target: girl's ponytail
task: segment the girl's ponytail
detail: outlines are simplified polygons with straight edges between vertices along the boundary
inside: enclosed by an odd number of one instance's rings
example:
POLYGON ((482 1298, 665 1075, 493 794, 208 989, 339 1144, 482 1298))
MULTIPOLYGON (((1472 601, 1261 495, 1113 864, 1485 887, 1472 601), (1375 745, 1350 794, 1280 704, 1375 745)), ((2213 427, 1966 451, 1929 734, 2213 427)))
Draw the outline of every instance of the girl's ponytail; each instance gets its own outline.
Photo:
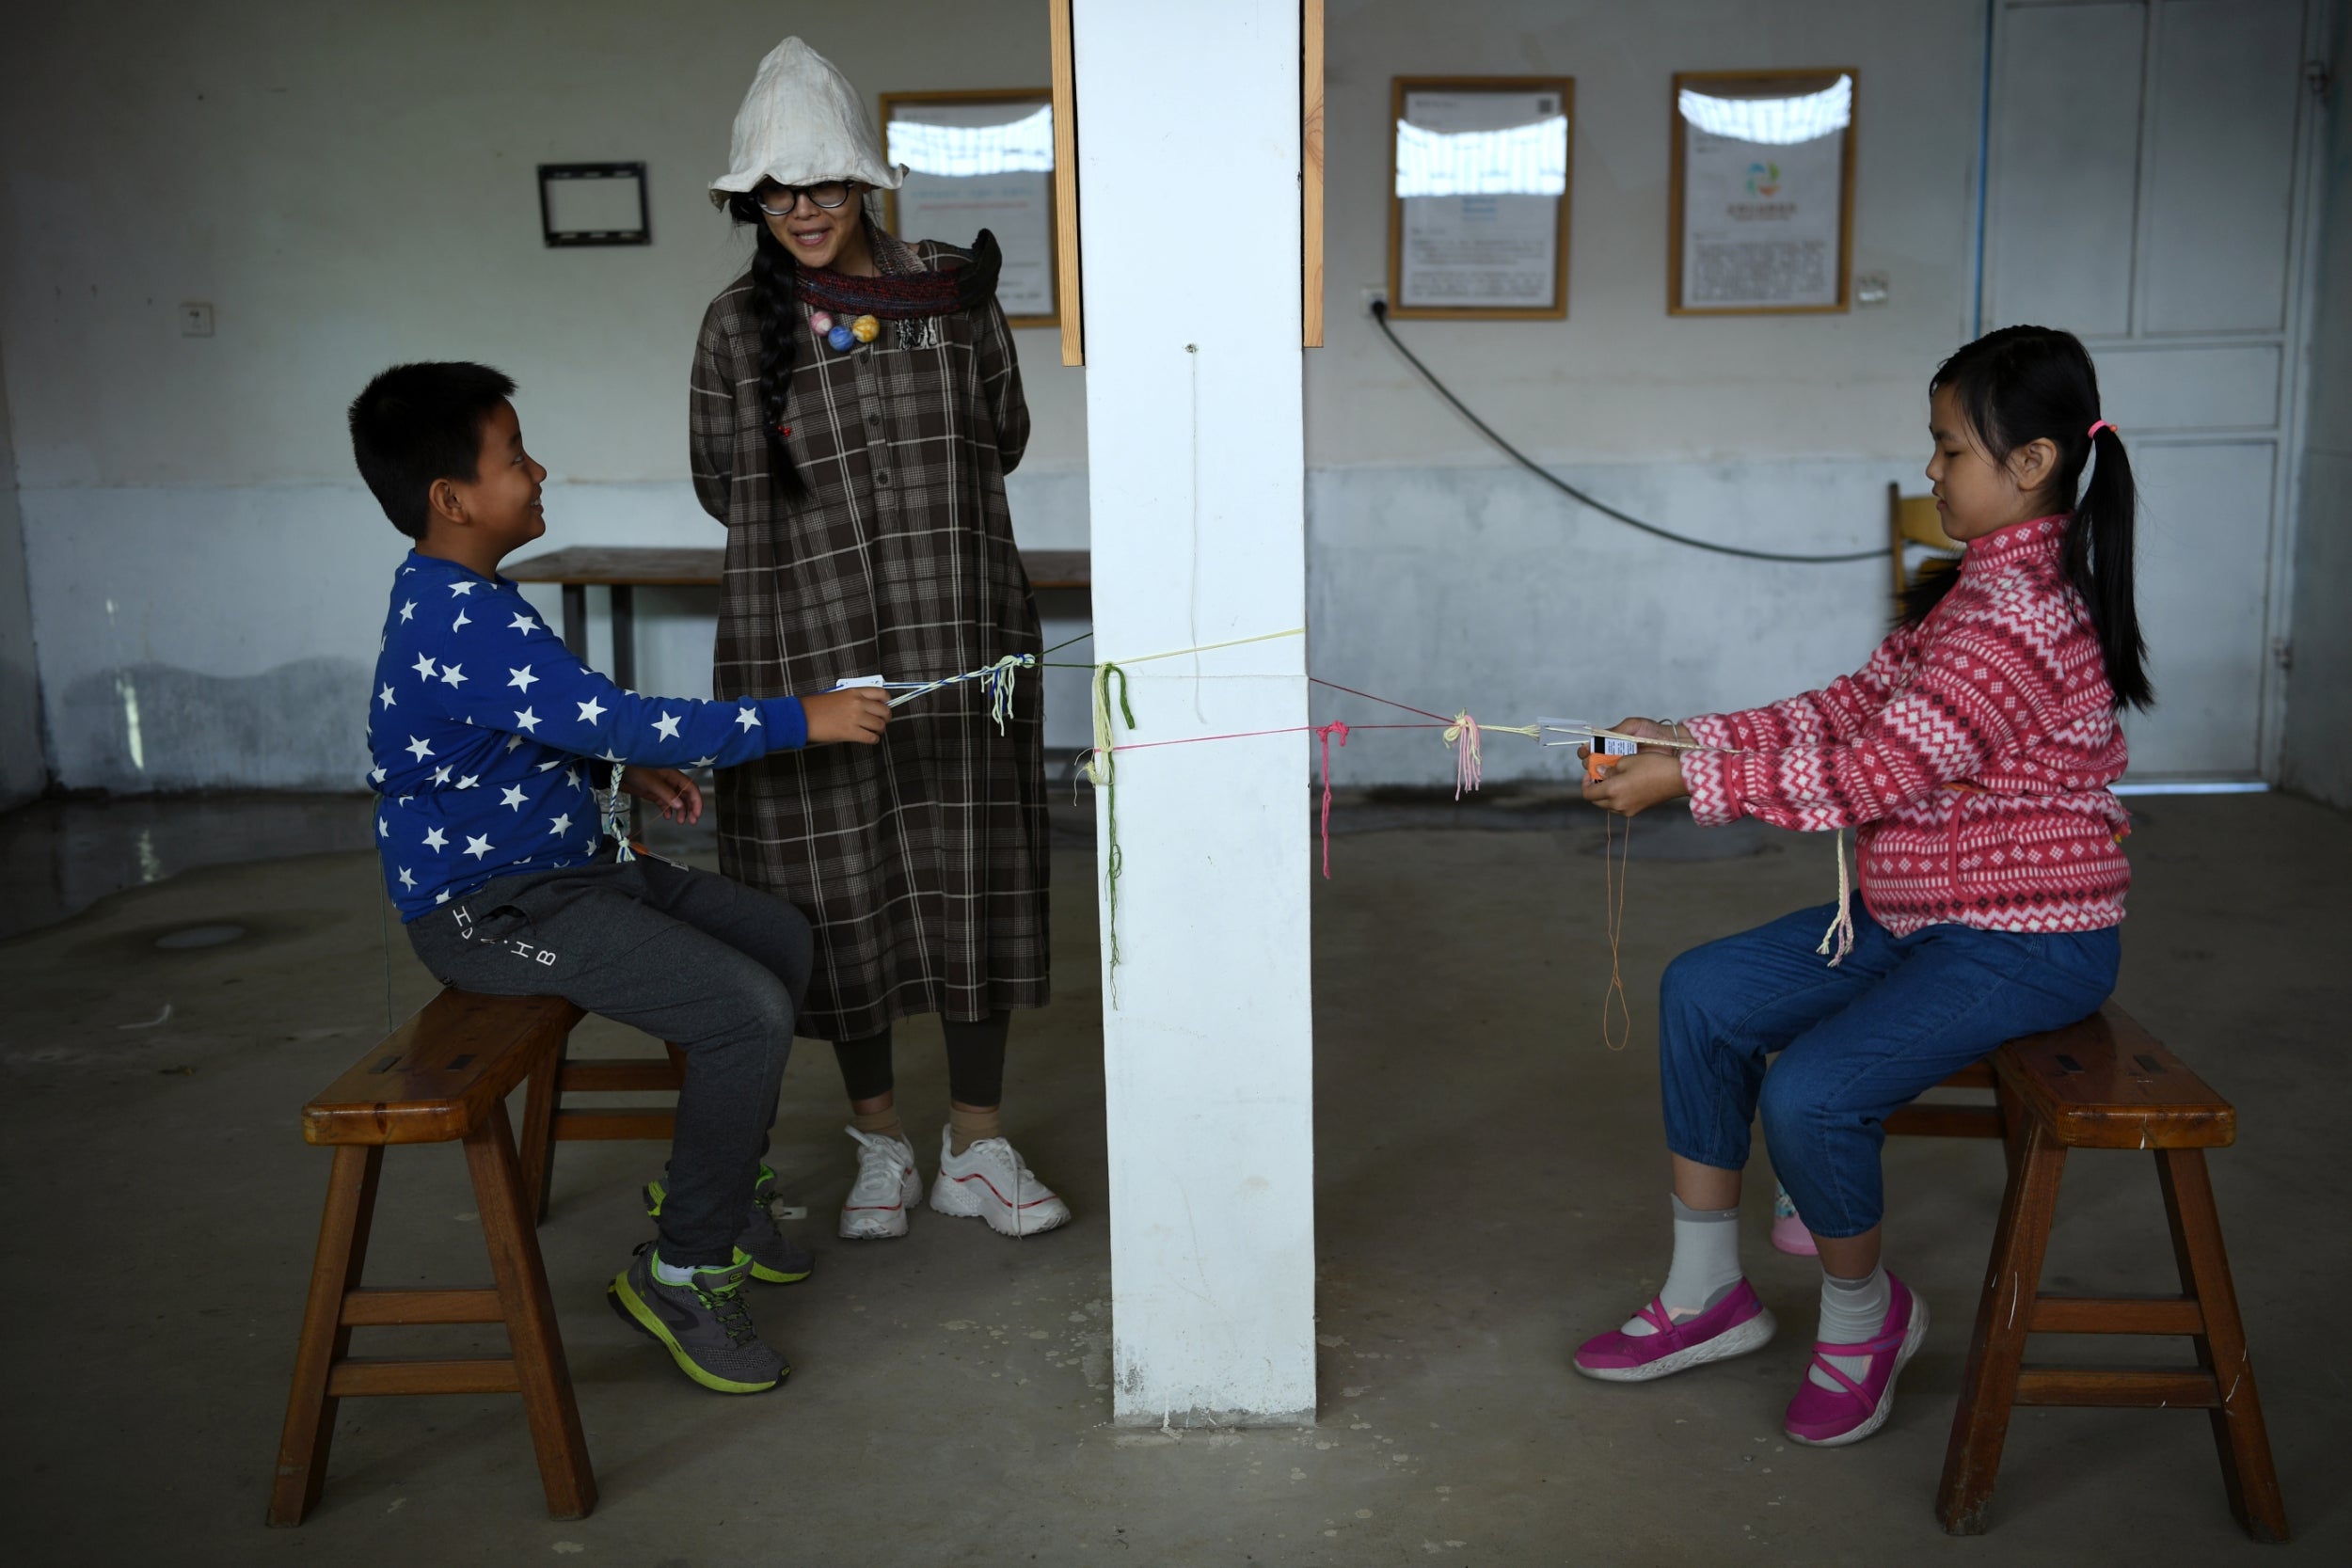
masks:
POLYGON ((2146 668, 2146 648, 2137 617, 2134 578, 2134 538, 2137 504, 2136 487, 2122 440, 2113 425, 2098 420, 2088 434, 2091 470, 2067 531, 2063 558, 2067 578, 2085 601, 2101 643, 2107 677, 2119 705, 2146 709, 2153 702, 2153 689, 2146 668))
MULTIPOLYGON (((1986 452, 1998 464, 2026 443, 2047 437, 2059 455, 2050 492, 2053 510, 2072 510, 2061 554, 2066 578, 2084 602, 2100 645, 2116 706, 2147 708, 2154 700, 2135 604, 2133 552, 2137 497, 2129 461, 2116 428, 2100 417, 2096 373, 2089 355, 2073 333, 2020 325, 1998 329, 1961 348, 1938 368, 1930 390, 1949 389, 1986 452)), ((1952 585, 1956 572, 1924 579, 1903 598, 1902 620, 1916 626, 1952 585)))
POLYGON ((788 408, 798 322, 797 265, 769 229, 752 196, 739 193, 729 199, 728 210, 738 223, 752 226, 757 237, 752 265, 754 320, 758 329, 762 422, 768 438, 771 484, 785 497, 797 499, 806 494, 806 483, 798 472, 787 445, 788 408))

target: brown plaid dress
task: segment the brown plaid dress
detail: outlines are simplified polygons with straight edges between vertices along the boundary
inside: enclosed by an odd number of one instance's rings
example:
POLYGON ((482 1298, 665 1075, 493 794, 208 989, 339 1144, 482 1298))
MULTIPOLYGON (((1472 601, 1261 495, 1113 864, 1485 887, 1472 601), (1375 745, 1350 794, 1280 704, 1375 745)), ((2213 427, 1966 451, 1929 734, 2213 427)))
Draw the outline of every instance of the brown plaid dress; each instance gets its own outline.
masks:
MULTIPOLYGON (((799 323, 787 438, 809 494, 789 505, 771 488, 758 386, 758 334, 748 271, 711 303, 700 332, 689 395, 693 479, 701 503, 728 529, 712 682, 718 698, 819 693, 845 677, 931 680, 1042 647, 1031 590, 1013 539, 1003 478, 1021 459, 1030 429, 1012 341, 999 306, 883 326, 874 342, 835 352, 799 323)), ((1006 736, 998 736, 977 681, 923 695, 896 709, 882 744, 817 746, 720 771, 716 798, 721 865, 726 875, 787 898, 816 928, 818 962, 798 1032, 831 1041, 875 1036, 898 1018, 932 1012, 968 1022, 999 1008, 1041 1006, 1048 1000, 1048 870, 1040 673, 1023 672, 1006 736)), ((928 241, 910 246, 874 230, 876 261, 886 273, 956 264, 968 253, 928 241)))

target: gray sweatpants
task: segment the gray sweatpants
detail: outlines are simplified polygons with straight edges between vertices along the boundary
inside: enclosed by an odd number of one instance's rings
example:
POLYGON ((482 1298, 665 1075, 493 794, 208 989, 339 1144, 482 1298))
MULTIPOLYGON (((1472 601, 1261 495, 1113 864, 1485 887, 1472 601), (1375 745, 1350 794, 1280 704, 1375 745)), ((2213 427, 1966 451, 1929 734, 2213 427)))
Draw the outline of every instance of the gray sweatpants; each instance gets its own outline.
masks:
POLYGON ((676 1268, 730 1262, 774 1116, 799 1006, 806 993, 812 964, 811 927, 799 910, 771 895, 708 873, 643 858, 504 878, 407 925, 411 944, 429 971, 448 986, 489 995, 562 995, 584 1009, 641 1029, 683 1050, 685 1065, 660 1228, 660 1257, 676 1268))

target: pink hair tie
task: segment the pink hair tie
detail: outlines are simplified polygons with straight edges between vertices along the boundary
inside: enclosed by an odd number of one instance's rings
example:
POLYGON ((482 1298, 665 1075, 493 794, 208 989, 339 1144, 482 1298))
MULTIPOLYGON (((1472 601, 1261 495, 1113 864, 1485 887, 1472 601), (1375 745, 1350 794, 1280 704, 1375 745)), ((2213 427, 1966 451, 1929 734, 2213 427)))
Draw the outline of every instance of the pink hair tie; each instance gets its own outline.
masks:
POLYGON ((2087 439, 2095 441, 2095 437, 2101 430, 2115 431, 2120 436, 2120 431, 2110 421, 2101 419, 2093 423, 2088 434, 2087 439))

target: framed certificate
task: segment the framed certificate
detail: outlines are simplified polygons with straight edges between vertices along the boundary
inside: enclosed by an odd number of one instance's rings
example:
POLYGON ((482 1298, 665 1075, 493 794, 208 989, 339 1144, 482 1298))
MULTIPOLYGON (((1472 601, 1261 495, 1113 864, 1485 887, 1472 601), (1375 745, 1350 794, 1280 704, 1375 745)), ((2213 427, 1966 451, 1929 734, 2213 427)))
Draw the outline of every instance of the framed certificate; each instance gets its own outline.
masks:
POLYGON ((1574 82, 1568 77, 1399 77, 1392 80, 1389 259, 1389 314, 1405 319, 1560 319, 1567 314, 1567 263, 1574 82))
POLYGON ((885 226, 902 240, 933 239, 966 246, 981 228, 993 231, 1004 257, 997 293, 1010 326, 1055 326, 1059 323, 1056 257, 1056 130, 1051 89, 886 93, 880 98, 887 158, 909 170, 899 190, 885 193, 885 226))
POLYGON ((1677 73, 1675 77, 1670 190, 1669 313, 1677 315, 1827 312, 1849 309, 1856 71, 1833 68, 1810 71, 1677 73))

